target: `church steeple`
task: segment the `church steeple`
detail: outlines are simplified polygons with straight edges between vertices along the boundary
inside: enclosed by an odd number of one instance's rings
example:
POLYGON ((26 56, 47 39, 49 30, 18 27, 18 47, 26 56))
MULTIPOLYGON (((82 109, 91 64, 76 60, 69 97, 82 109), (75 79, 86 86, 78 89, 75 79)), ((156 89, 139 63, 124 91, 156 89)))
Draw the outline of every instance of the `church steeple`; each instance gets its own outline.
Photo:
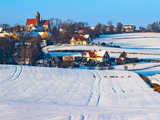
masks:
POLYGON ((36 25, 39 26, 40 24, 40 13, 38 11, 36 14, 36 25))

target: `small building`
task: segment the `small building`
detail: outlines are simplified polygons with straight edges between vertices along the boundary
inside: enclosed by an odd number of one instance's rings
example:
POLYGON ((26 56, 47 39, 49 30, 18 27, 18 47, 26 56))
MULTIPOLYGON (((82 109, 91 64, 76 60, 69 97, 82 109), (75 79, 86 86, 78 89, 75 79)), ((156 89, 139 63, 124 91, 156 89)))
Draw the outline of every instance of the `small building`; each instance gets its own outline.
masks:
POLYGON ((87 34, 91 32, 95 31, 95 27, 84 27, 77 30, 78 35, 79 34, 87 34))
POLYGON ((116 27, 112 26, 105 26, 104 32, 107 33, 117 32, 117 31, 116 27))
POLYGON ((133 25, 124 25, 123 27, 123 31, 126 32, 135 32, 135 28, 137 28, 133 25))
POLYGON ((12 38, 14 39, 18 39, 20 35, 19 36, 18 32, 14 31, 13 32, 11 35, 12 38))
POLYGON ((65 67, 69 67, 74 66, 74 62, 76 57, 80 57, 82 55, 78 52, 67 52, 61 51, 63 52, 49 52, 48 55, 49 59, 51 59, 51 66, 65 67))
POLYGON ((2 29, 4 28, 0 27, 0 33, 4 30, 2 29))
POLYGON ((19 25, 17 25, 11 29, 13 29, 13 31, 18 32, 24 32, 25 30, 25 26, 19 25))
POLYGON ((48 20, 41 20, 40 17, 40 13, 38 12, 37 11, 36 16, 35 18, 31 18, 27 19, 26 26, 26 30, 29 31, 34 27, 41 27, 45 30, 50 30, 50 23, 49 25, 50 21, 48 20))
POLYGON ((89 36, 89 35, 75 34, 74 34, 71 39, 70 42, 71 45, 87 45, 88 44, 89 36))
POLYGON ((10 37, 12 34, 7 31, 2 30, 0 33, 0 38, 10 37))
POLYGON ((12 32, 6 31, 8 30, 3 30, 3 28, 0 28, 0 38, 12 37, 14 39, 18 39, 19 35, 20 35, 18 31, 17 33, 15 30, 12 32))
MULTIPOLYGON (((100 50, 98 51, 94 50, 92 51, 88 51, 88 54, 85 56, 87 57, 87 61, 92 60, 98 62, 104 62, 104 58, 105 59, 108 57, 109 57, 108 52, 107 52, 104 50, 100 50)), ((105 61, 106 61, 107 60, 105 60, 105 61)))
POLYGON ((47 32, 38 32, 41 38, 50 38, 51 37, 51 33, 47 32))

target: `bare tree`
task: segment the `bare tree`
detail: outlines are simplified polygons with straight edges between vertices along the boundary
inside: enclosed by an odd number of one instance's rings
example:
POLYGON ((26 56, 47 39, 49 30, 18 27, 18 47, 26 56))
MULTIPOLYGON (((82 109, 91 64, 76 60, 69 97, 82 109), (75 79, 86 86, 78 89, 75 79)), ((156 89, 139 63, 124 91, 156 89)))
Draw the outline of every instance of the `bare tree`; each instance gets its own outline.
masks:
POLYGON ((153 22, 153 23, 148 25, 147 27, 148 31, 155 32, 160 32, 160 22, 156 21, 158 22, 153 22))
POLYGON ((120 22, 118 22, 117 25, 117 31, 118 33, 122 33, 123 31, 123 24, 120 22))
POLYGON ((7 30, 11 27, 10 26, 9 24, 1 24, 0 27, 1 27, 5 30, 7 30))
POLYGON ((113 21, 108 21, 108 25, 110 30, 109 34, 110 32, 111 34, 114 33, 114 26, 112 22, 113 21))

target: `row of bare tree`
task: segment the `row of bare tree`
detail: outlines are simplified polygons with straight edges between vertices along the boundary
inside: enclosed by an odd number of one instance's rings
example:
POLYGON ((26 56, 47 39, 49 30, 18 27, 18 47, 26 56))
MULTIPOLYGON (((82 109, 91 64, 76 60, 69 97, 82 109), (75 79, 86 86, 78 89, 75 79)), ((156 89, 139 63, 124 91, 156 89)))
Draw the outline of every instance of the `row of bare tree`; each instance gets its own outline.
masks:
POLYGON ((156 21, 152 23, 147 25, 147 27, 139 27, 139 31, 142 32, 160 32, 160 21, 156 21))
POLYGON ((57 19, 52 19, 50 20, 51 24, 51 30, 52 36, 53 34, 52 41, 54 41, 56 43, 68 43, 71 38, 73 34, 75 34, 78 30, 83 29, 83 33, 85 34, 89 34, 92 39, 97 37, 101 34, 110 34, 123 33, 123 29, 124 25, 120 22, 119 22, 115 25, 114 26, 110 20, 106 25, 104 24, 99 23, 94 26, 94 29, 91 29, 91 28, 87 23, 83 22, 74 22, 71 20, 61 21, 63 20, 57 19))

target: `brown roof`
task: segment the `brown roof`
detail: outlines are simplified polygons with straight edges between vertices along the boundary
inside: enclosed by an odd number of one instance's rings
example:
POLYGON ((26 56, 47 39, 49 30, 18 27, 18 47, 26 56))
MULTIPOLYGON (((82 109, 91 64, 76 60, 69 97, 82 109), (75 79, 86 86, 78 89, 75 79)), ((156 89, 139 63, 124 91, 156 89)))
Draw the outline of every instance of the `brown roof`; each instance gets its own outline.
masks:
POLYGON ((84 40, 88 40, 82 35, 78 34, 74 34, 73 37, 74 39, 79 40, 77 39, 84 40))

